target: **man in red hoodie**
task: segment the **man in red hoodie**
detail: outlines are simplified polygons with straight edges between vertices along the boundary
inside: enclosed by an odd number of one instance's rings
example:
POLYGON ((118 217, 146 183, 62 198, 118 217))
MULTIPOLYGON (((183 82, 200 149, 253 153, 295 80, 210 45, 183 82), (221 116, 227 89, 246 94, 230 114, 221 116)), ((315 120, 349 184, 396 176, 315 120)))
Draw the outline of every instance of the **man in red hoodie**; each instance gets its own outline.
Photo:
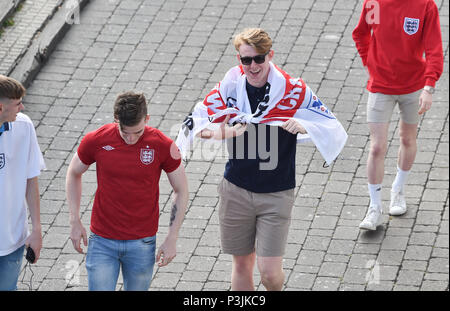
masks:
POLYGON ((431 108, 435 84, 443 70, 443 52, 438 8, 433 0, 416 0, 412 1, 394 0, 365 0, 359 22, 352 35, 363 64, 369 74, 367 89, 369 93, 367 109, 367 119, 370 135, 370 149, 367 166, 368 183, 370 203, 367 215, 360 225, 361 229, 374 230, 381 224, 381 186, 384 174, 384 160, 387 149, 387 140, 389 124, 395 104, 399 103, 400 115, 400 145, 397 166, 397 174, 392 186, 389 213, 393 215, 402 215, 407 211, 403 188, 414 161, 417 149, 416 140, 419 116, 431 108))

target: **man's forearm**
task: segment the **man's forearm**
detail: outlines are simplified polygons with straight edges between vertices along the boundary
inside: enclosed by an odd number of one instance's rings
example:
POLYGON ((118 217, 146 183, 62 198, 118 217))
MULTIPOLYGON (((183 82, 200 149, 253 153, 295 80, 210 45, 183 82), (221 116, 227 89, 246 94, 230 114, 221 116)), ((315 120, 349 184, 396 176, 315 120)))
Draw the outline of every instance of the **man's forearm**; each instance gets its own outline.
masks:
POLYGON ((175 192, 174 197, 173 203, 171 209, 169 228, 168 233, 168 237, 176 239, 178 236, 179 231, 183 222, 185 214, 187 208, 188 198, 188 194, 186 190, 186 193, 182 192, 175 192))
POLYGON ((68 171, 66 179, 66 195, 69 209, 70 219, 70 223, 76 222, 80 221, 80 208, 82 189, 82 180, 81 175, 77 175, 69 172, 68 171))
POLYGON ((35 231, 41 232, 40 211, 40 198, 38 182, 38 176, 27 180, 26 197, 27 204, 29 209, 32 226, 32 230, 35 231))

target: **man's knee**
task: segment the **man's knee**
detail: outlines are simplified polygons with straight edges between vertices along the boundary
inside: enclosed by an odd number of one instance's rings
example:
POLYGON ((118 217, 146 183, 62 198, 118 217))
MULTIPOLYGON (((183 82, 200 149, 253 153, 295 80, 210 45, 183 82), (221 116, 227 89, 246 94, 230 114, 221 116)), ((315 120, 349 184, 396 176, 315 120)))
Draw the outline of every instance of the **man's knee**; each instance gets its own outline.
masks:
POLYGON ((260 271, 261 279, 261 281, 264 286, 267 290, 277 291, 281 290, 283 285, 285 276, 283 271, 281 270, 283 269, 264 269, 260 271))
POLYGON ((284 272, 280 269, 262 269, 260 272, 261 277, 261 281, 262 281, 264 285, 265 283, 272 284, 277 284, 284 281, 284 272))
POLYGON ((384 158, 386 154, 387 150, 387 148, 386 144, 377 142, 371 144, 370 152, 371 156, 377 158, 381 157, 384 158))
POLYGON ((415 148, 416 146, 416 138, 415 136, 405 135, 401 135, 400 138, 400 144, 405 148, 415 148))
POLYGON ((259 260, 258 267, 263 285, 269 290, 281 290, 282 284, 283 286, 285 276, 282 267, 282 261, 277 258, 273 258, 272 260, 259 260))
POLYGON ((233 269, 234 269, 236 273, 243 274, 253 273, 253 270, 255 261, 255 257, 254 253, 244 256, 233 256, 233 269))
POLYGON ((400 124, 400 130, 399 135, 400 139, 400 143, 403 148, 415 148, 416 146, 417 128, 417 124, 409 124, 402 122, 400 124))

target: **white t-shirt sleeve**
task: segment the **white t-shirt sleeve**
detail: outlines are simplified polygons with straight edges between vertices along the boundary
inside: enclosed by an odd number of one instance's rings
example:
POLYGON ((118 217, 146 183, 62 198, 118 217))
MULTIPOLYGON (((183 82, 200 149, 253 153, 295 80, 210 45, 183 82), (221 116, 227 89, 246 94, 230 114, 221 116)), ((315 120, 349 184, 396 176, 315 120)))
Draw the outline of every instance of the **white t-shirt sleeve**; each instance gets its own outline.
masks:
POLYGON ((29 154, 27 170, 27 179, 33 178, 40 175, 40 172, 46 168, 43 156, 40 149, 37 139, 35 130, 32 122, 28 123, 30 133, 29 134, 30 139, 29 140, 29 154))

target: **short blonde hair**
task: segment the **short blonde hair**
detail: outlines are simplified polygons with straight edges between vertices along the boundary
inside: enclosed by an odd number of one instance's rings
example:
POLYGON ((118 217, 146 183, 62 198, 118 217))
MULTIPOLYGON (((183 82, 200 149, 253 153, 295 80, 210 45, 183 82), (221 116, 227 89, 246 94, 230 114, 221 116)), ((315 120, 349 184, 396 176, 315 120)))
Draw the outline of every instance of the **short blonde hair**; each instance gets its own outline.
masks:
POLYGON ((246 44, 254 48, 257 52, 261 54, 265 54, 269 52, 272 46, 272 40, 266 31, 260 28, 247 28, 240 33, 236 35, 233 42, 237 52, 242 44, 246 44))

